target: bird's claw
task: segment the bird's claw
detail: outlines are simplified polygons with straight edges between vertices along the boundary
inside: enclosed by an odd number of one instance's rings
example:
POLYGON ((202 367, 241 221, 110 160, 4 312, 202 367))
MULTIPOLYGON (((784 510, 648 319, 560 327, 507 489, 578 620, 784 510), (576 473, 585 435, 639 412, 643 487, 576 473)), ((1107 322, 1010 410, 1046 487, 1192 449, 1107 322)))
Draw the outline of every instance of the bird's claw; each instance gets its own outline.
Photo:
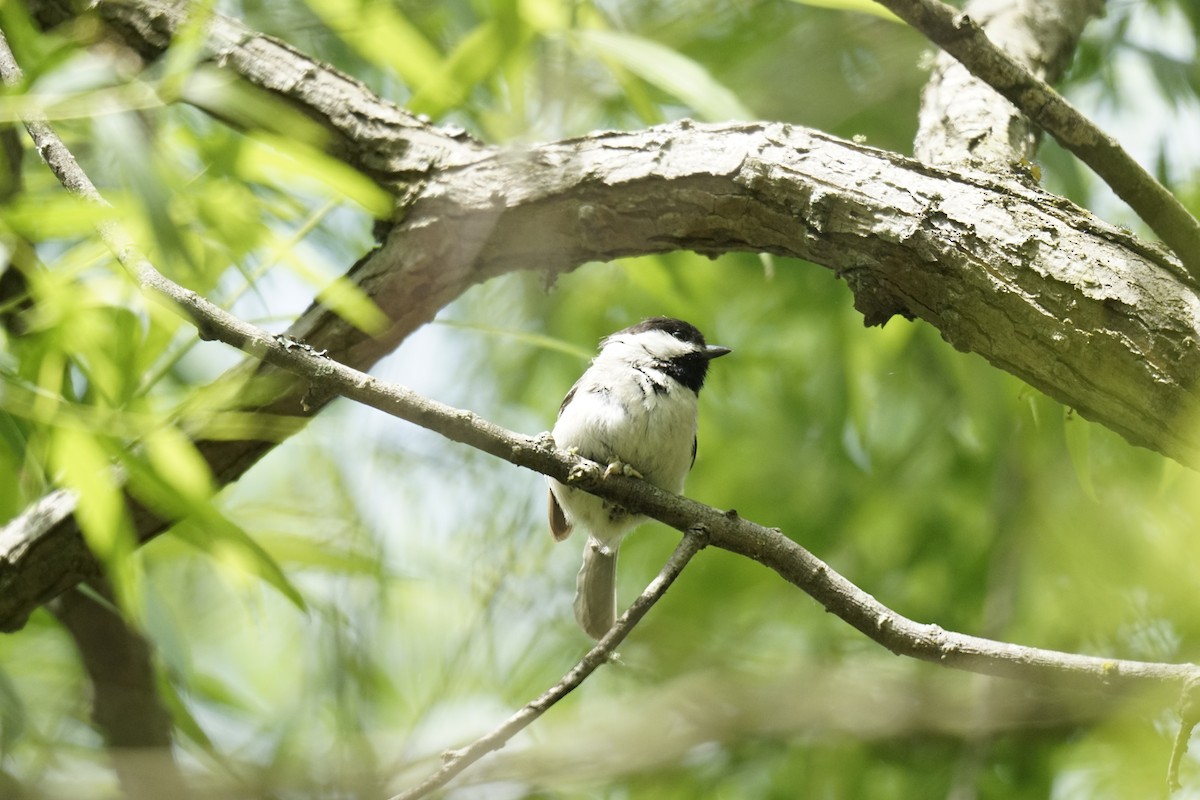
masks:
POLYGON ((618 461, 613 461, 607 465, 602 477, 606 480, 614 475, 621 475, 642 480, 643 475, 631 465, 618 461))

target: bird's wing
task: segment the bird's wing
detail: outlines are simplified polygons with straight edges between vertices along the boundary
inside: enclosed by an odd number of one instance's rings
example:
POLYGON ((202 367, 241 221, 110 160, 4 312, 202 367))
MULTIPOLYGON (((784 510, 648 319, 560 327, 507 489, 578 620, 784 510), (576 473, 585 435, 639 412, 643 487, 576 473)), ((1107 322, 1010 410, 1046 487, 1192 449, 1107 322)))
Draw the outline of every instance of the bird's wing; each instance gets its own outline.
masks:
POLYGON ((552 489, 548 494, 548 515, 551 533, 556 541, 563 541, 569 536, 574 526, 567 518, 552 489))

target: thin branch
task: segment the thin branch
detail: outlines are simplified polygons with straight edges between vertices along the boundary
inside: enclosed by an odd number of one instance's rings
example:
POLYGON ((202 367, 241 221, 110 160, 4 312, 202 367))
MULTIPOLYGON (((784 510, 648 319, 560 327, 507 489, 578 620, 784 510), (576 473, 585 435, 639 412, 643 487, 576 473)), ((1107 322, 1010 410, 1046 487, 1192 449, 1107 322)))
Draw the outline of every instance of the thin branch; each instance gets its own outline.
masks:
POLYGON ((1131 207, 1178 257, 1193 278, 1200 281, 1200 224, 1179 201, 1113 139, 1076 109, 1060 94, 993 43, 969 16, 938 0, 876 0, 958 60, 975 76, 986 82, 1092 169, 1131 207))
MULTIPOLYGON (((533 438, 508 431, 471 413, 433 401, 399 385, 385 383, 335 361, 301 343, 269 333, 243 321, 162 275, 111 227, 101 232, 145 290, 167 299, 197 326, 202 338, 222 341, 262 360, 310 380, 310 391, 320 397, 341 395, 386 412, 503 459, 579 487, 683 531, 702 525, 710 534, 714 545, 747 556, 771 569, 818 600, 831 612, 895 653, 977 672, 1049 683, 1068 679, 1103 690, 1140 683, 1175 683, 1198 673, 1195 666, 1112 660, 1019 646, 948 632, 935 625, 922 625, 887 608, 782 533, 656 488, 646 482, 617 477, 602 480, 599 465, 555 449, 548 436, 533 438)), ((83 187, 72 191, 99 194, 73 158, 58 167, 64 184, 83 187)), ((39 150, 53 144, 39 140, 39 150)), ((57 139, 49 128, 43 135, 57 139)))
POLYGON ((687 531, 658 574, 604 637, 600 640, 556 683, 492 731, 463 748, 445 753, 443 766, 419 784, 395 796, 390 800, 415 800, 443 786, 469 766, 490 752, 500 749, 514 736, 537 719, 552 706, 576 688, 611 657, 615 649, 661 597, 695 554, 705 546, 707 537, 702 525, 687 531))
MULTIPOLYGON (((974 76, 951 54, 941 50, 936 57, 927 82, 922 90, 917 133, 914 140, 914 156, 926 163, 953 168, 964 166, 999 172, 1012 171, 1014 162, 1035 159, 1041 131, 1029 118, 985 82, 974 76)), ((980 24, 991 40, 1038 77, 1053 85, 1071 60, 1084 27, 1091 18, 1103 13, 1103 0, 970 0, 962 9, 980 24)))

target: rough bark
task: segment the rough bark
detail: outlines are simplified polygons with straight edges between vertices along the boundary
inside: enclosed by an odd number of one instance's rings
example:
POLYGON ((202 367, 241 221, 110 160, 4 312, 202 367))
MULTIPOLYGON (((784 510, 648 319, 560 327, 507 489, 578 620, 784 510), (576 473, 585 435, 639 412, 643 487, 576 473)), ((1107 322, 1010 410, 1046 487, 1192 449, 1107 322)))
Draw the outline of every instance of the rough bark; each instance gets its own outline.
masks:
POLYGON ((1174 252, 1187 272, 1200 283, 1200 223, 1174 195, 1163 186, 1115 140, 1084 115, 1052 87, 989 38, 970 16, 939 0, 876 0, 919 31, 965 66, 971 73, 983 79, 1094 171, 1174 252))
MULTIPOLYGON (((923 92, 914 153, 921 161, 942 166, 1002 167, 1012 160, 1034 159, 1041 131, 1012 104, 946 52, 938 52, 930 77, 923 92)), ((1041 79, 1055 83, 1068 64, 1087 20, 1103 12, 1103 0, 1015 0, 972 0, 963 10, 982 26, 988 37, 1041 79)))

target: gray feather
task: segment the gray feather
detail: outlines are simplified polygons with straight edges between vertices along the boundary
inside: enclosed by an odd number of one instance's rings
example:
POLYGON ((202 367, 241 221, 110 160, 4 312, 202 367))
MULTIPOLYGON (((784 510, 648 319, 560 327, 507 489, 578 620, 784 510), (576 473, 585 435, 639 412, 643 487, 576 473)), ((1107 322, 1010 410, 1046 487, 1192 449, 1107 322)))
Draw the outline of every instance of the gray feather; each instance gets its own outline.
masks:
POLYGON ((614 624, 616 616, 616 578, 617 550, 602 545, 590 537, 584 547, 583 564, 577 576, 577 589, 574 604, 575 618, 586 633, 596 639, 602 638, 614 624))

